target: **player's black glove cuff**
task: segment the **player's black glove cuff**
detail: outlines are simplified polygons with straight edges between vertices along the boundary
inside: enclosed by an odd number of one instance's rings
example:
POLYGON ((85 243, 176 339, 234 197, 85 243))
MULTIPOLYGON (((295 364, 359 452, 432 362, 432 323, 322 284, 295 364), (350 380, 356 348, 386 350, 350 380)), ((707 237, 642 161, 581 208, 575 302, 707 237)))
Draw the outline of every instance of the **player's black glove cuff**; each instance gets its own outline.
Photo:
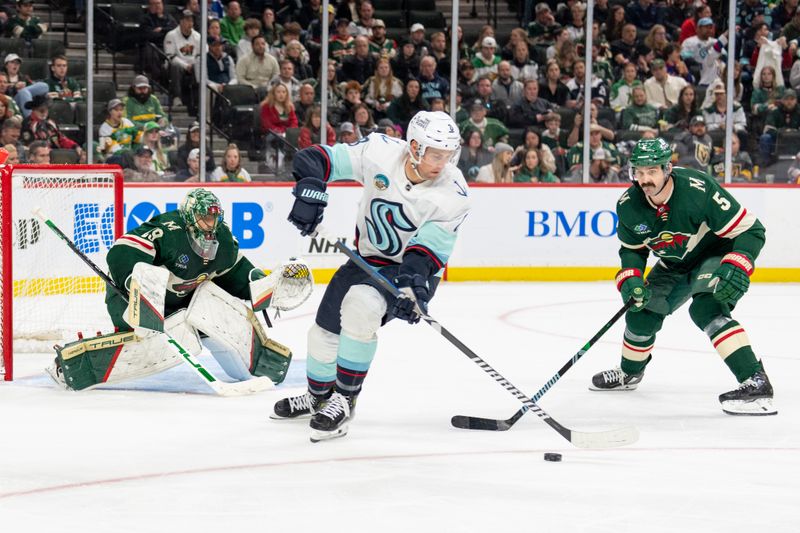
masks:
POLYGON ((293 194, 296 199, 289 215, 288 220, 300 230, 302 235, 305 236, 313 233, 322 220, 325 207, 327 206, 328 196, 325 182, 316 178, 308 177, 302 179, 297 182, 293 190, 293 194))
POLYGON ((418 323, 422 314, 427 314, 428 310, 427 305, 431 297, 426 278, 418 274, 399 274, 393 279, 393 283, 403 294, 395 300, 392 309, 392 313, 396 318, 407 321, 412 324, 418 323))

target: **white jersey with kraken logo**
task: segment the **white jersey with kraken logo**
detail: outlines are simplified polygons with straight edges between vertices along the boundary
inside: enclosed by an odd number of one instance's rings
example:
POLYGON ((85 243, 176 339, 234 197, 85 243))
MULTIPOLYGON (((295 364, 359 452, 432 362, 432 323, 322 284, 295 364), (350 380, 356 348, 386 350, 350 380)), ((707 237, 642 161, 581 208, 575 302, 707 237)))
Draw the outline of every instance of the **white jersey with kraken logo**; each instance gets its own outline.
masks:
POLYGON ((400 263, 406 250, 414 249, 429 256, 441 268, 446 264, 452 252, 458 231, 469 211, 468 187, 460 170, 449 162, 437 178, 414 185, 407 177, 404 166, 408 153, 405 141, 374 133, 355 143, 319 147, 325 150, 330 162, 329 182, 352 178, 363 185, 364 193, 360 201, 357 222, 357 249, 363 257, 400 263))

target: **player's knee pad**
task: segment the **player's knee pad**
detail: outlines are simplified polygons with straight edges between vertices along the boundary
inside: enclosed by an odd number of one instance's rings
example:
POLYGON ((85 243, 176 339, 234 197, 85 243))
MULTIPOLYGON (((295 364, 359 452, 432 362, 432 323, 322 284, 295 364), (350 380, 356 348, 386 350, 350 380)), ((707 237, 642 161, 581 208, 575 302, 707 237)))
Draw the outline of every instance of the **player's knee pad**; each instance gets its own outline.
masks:
POLYGON ((700 329, 705 331, 711 326, 715 331, 720 328, 712 326, 718 322, 720 327, 731 320, 729 312, 723 306, 720 302, 715 299, 711 293, 703 293, 695 296, 689 308, 689 313, 692 320, 700 329))
POLYGON ((387 309, 387 304, 385 299, 376 288, 369 285, 352 285, 343 299, 341 307, 341 318, 342 332, 352 339, 363 341, 370 341, 374 339, 387 309))
POLYGON ((307 338, 307 347, 308 357, 312 358, 321 363, 325 364, 336 363, 339 341, 339 335, 326 330, 315 323, 309 330, 307 338))
POLYGON ((663 315, 657 314, 646 309, 636 313, 627 312, 626 317, 626 337, 629 333, 633 336, 642 337, 651 337, 657 333, 661 328, 663 323, 663 315))

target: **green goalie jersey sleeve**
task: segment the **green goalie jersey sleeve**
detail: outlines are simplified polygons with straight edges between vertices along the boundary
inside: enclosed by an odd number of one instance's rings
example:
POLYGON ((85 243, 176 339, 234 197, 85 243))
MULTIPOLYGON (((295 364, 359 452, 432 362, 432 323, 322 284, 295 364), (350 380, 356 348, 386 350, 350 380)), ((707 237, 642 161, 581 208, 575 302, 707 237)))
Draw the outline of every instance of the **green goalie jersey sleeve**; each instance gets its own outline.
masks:
POLYGON ((708 174, 691 169, 675 167, 672 172, 674 189, 669 199, 661 206, 652 205, 636 184, 629 188, 617 202, 618 235, 621 245, 620 254, 624 267, 641 268, 650 252, 659 258, 665 266, 681 272, 688 271, 705 258, 734 251, 745 253, 754 260, 758 255, 765 241, 765 229, 755 215, 742 206, 727 190, 723 188, 708 174))
POLYGON ((204 281, 212 280, 232 295, 244 299, 249 299, 249 286, 250 274, 254 267, 239 251, 238 243, 225 223, 221 224, 217 232, 218 248, 215 258, 207 263, 191 249, 188 234, 178 211, 171 211, 155 217, 117 239, 107 255, 108 266, 112 278, 118 286, 127 288, 128 280, 136 263, 143 261, 166 269, 170 272, 166 298, 166 312, 170 313, 187 306, 194 290, 204 281))

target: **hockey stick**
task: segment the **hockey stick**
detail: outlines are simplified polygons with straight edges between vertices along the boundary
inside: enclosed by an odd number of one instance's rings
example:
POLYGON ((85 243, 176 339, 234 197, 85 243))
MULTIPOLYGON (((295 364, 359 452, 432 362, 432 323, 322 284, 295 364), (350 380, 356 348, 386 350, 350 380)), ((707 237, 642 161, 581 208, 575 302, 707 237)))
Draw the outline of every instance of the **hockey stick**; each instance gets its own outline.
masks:
MULTIPOLYGON (((627 311, 634 303, 634 299, 630 299, 624 305, 571 359, 566 362, 556 374, 549 379, 530 400, 536 402, 588 351, 627 311)), ((505 420, 474 417, 463 415, 456 415, 452 417, 451 424, 455 427, 463 429, 497 431, 508 431, 530 408, 525 405, 511 417, 505 420)))
MULTIPOLYGON (((423 313, 421 318, 500 384, 540 418, 567 440, 577 447, 582 448, 606 448, 624 446, 638 441, 638 430, 634 427, 630 427, 600 432, 581 432, 572 430, 563 426, 551 417, 519 389, 512 384, 431 316, 423 313)), ((372 267, 359 255, 336 238, 328 238, 322 228, 318 228, 315 236, 320 236, 333 243, 336 248, 343 253, 383 288, 393 296, 397 298, 402 296, 401 291, 372 267)))
MULTIPOLYGON (((168 339, 167 344, 180 359, 196 372, 215 393, 221 396, 235 396, 251 394, 274 388, 274 384, 265 376, 260 377, 241 382, 229 383, 220 381, 173 338, 166 333, 168 339)), ((116 292, 127 302, 129 294, 120 287, 73 243, 70 238, 61 231, 38 207, 32 211, 81 259, 110 287, 116 292)))

